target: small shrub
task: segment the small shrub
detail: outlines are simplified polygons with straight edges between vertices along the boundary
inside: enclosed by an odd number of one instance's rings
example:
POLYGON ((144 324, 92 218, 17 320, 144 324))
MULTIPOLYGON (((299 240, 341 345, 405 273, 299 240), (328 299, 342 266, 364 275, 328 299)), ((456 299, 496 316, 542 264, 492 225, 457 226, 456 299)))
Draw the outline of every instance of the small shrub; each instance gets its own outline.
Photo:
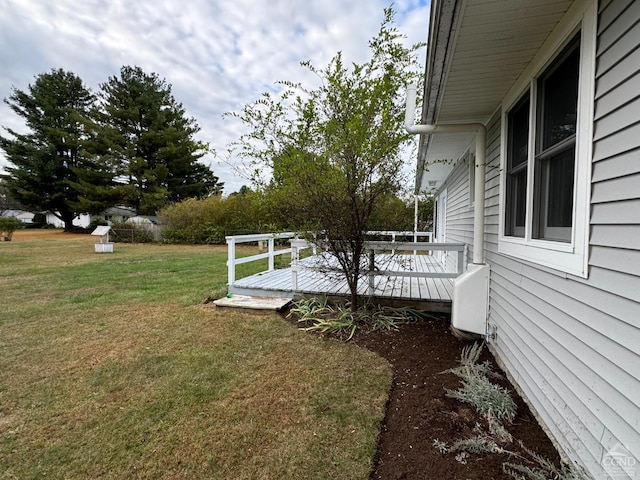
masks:
POLYGON ((29 229, 38 229, 51 228, 51 226, 47 223, 46 214, 39 212, 34 214, 31 222, 26 224, 24 228, 29 229))
POLYGON ((531 458, 525 459, 531 466, 520 463, 507 462, 503 463, 503 472, 508 475, 517 480, 585 480, 586 478, 584 471, 575 465, 564 463, 558 468, 548 459, 536 453, 527 447, 521 442, 519 442, 522 449, 531 458))
POLYGON ((5 217, 3 215, 0 219, 0 240, 7 241, 11 241, 13 233, 18 229, 21 229, 25 227, 25 224, 16 218, 14 217, 5 217))
POLYGON ((439 441, 438 439, 434 439, 433 444, 433 445, 440 453, 445 454, 449 452, 449 448, 446 442, 439 441))
POLYGON ((456 441, 448 450, 450 452, 463 452, 463 451, 476 454, 496 453, 501 449, 495 441, 489 438, 481 436, 473 437, 456 441))
POLYGON ((105 220, 100 218, 94 218, 90 223, 87 230, 91 231, 95 230, 96 227, 101 226, 105 226, 109 223, 105 220))
POLYGON ((326 299, 311 298, 299 301, 295 303, 289 314, 297 317, 299 322, 304 322, 309 325, 301 328, 307 331, 315 331, 334 334, 347 340, 351 339, 359 327, 366 327, 374 330, 397 330, 401 324, 415 322, 432 316, 414 309, 406 308, 377 307, 371 308, 363 308, 356 311, 351 311, 349 303, 343 304, 338 304, 333 307, 329 305, 326 299))
POLYGON ((462 378, 462 387, 457 390, 447 390, 447 396, 454 398, 469 404, 475 408, 479 414, 485 417, 492 415, 500 421, 505 420, 511 422, 515 416, 517 408, 507 389, 492 383, 482 371, 468 365, 459 369, 457 374, 462 378))

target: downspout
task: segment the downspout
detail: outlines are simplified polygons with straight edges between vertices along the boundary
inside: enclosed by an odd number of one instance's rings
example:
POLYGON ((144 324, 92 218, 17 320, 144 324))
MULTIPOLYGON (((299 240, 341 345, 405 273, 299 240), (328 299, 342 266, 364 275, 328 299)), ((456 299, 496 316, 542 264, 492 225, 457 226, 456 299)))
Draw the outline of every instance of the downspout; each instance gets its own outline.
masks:
POLYGON ((413 134, 466 133, 475 133, 476 148, 475 163, 476 170, 475 175, 474 218, 474 243, 472 263, 479 265, 484 264, 484 238, 485 184, 484 186, 486 167, 486 127, 480 123, 469 123, 436 125, 414 124, 415 119, 416 87, 412 85, 407 88, 407 95, 405 117, 405 128, 408 133, 413 134))
POLYGON ((490 339, 487 321, 488 317, 489 285, 490 267, 484 261, 484 221, 485 199, 486 130, 484 124, 476 123, 433 125, 414 125, 414 116, 416 97, 415 87, 409 87, 407 94, 407 101, 405 121, 405 128, 410 134, 475 133, 476 143, 474 213, 474 243, 472 264, 467 265, 467 270, 454 280, 451 316, 451 329, 454 335, 464 339, 475 338, 479 335, 490 339))

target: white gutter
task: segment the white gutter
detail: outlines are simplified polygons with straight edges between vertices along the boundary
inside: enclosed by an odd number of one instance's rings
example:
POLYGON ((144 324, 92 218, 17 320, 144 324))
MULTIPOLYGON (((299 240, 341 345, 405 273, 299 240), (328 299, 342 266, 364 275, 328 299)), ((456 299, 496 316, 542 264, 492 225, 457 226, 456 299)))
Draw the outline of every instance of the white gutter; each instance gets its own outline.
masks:
POLYGON ((407 91, 407 96, 405 118, 405 128, 408 133, 413 134, 465 133, 476 133, 475 138, 476 142, 475 169, 474 225, 473 264, 484 264, 484 227, 485 193, 486 149, 486 127, 480 123, 449 124, 439 125, 415 125, 416 86, 408 86, 407 91))

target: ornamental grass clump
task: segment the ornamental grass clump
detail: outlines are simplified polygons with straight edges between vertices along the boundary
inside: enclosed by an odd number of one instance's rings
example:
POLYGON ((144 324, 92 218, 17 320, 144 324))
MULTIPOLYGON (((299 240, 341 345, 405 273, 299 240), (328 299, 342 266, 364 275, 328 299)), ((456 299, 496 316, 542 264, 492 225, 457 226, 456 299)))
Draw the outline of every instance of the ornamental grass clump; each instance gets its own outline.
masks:
POLYGON ((466 366, 458 370, 458 374, 462 379, 462 387, 456 390, 447 390, 447 396, 454 398, 471 405, 477 410, 479 414, 486 418, 491 415, 501 421, 511 422, 515 416, 517 408, 507 389, 491 382, 487 377, 485 373, 478 369, 471 366, 466 366))
POLYGON ((413 323, 434 317, 426 313, 406 307, 394 308, 381 306, 371 307, 365 307, 354 311, 351 307, 349 302, 330 305, 326 298, 314 298, 302 299, 294 303, 288 315, 296 317, 298 322, 303 324, 302 330, 332 334, 342 339, 351 340, 359 327, 368 328, 374 331, 381 330, 392 330, 397 331, 402 324, 413 323))

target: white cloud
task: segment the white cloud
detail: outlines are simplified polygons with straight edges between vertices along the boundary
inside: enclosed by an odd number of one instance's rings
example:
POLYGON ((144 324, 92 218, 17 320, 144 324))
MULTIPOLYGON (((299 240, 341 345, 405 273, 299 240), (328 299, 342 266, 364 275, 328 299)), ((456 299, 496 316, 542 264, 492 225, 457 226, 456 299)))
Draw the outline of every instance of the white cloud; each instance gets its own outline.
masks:
MULTIPOLYGON (((52 2, 37 0, 0 0, 0 97, 9 97, 12 86, 25 90, 35 76, 55 68, 63 68, 78 74, 93 91, 98 90, 99 84, 118 74, 122 65, 137 65, 147 72, 154 72, 172 84, 174 97, 184 105, 189 116, 196 118, 201 128, 199 138, 220 152, 241 134, 241 125, 221 118, 224 112, 237 110, 274 86, 277 80, 310 81, 311 75, 298 64, 305 59, 322 68, 340 50, 349 61, 362 62, 368 53, 368 41, 378 30, 386 3, 381 0, 357 0, 350 2, 334 0, 236 0, 232 2, 219 0, 59 0, 52 2)), ((395 2, 398 27, 411 43, 426 41, 430 6, 424 0, 400 0, 395 2)), ((231 192, 248 182, 235 174, 230 166, 208 156, 203 159, 225 183, 225 192, 231 192)), ((20 131, 24 129, 22 121, 3 103, 0 107, 0 124, 20 131)))

